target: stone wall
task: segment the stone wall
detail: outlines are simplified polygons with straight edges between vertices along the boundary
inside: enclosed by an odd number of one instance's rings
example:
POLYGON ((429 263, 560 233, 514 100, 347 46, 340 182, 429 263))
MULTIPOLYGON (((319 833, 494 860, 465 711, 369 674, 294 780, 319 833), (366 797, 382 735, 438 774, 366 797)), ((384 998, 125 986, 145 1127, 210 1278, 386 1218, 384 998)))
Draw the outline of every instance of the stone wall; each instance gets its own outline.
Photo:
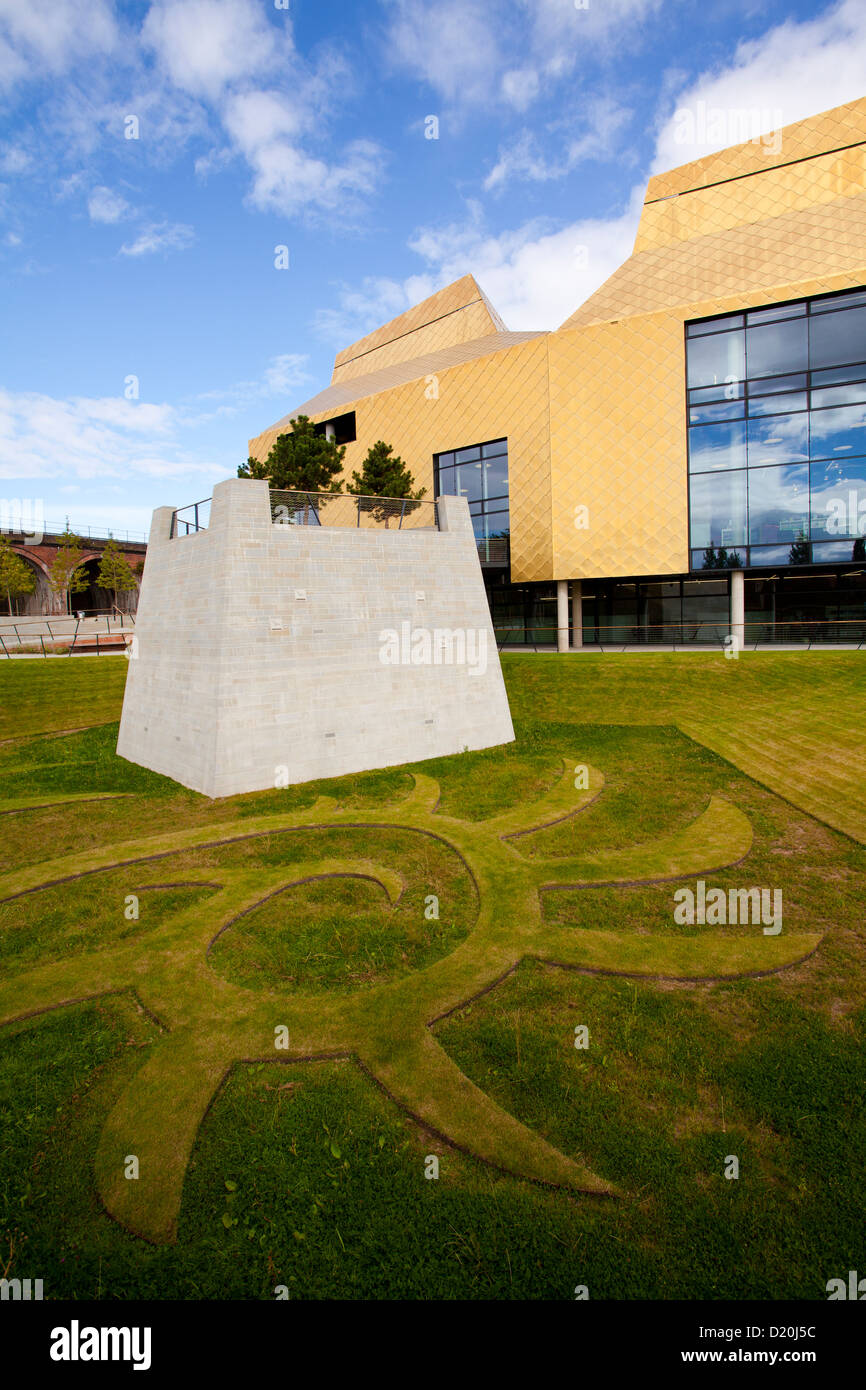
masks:
POLYGON ((450 497, 438 499, 438 529, 364 529, 272 524, 267 483, 239 478, 216 486, 207 531, 171 538, 172 508, 157 509, 153 518, 117 748, 118 754, 214 798, 486 747, 511 741, 514 736, 466 500, 450 497))

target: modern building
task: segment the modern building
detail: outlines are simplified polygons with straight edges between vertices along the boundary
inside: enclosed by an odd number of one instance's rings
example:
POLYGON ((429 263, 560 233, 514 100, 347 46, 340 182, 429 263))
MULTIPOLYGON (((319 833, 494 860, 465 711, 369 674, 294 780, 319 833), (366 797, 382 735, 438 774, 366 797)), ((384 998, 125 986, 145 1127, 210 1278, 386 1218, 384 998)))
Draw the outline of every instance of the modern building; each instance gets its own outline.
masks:
POLYGON ((351 474, 375 440, 385 440, 404 458, 429 497, 456 493, 468 499, 495 628, 502 642, 522 643, 560 635, 560 645, 601 641, 711 641, 745 621, 747 638, 841 638, 866 632, 866 98, 784 128, 774 140, 743 143, 650 179, 632 256, 553 332, 509 332, 470 274, 338 353, 330 385, 250 442, 250 453, 261 460, 301 412, 346 446, 345 468, 351 474))

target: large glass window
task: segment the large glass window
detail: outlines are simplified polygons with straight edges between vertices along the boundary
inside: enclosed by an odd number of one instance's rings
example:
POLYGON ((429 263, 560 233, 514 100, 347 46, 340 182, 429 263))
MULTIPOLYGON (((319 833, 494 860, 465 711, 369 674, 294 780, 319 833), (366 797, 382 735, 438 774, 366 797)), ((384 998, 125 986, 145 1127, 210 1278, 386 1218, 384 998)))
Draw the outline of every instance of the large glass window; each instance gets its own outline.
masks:
POLYGON ((701 559, 707 549, 726 553, 727 562, 761 565, 827 563, 866 538, 866 288, 696 322, 686 326, 690 516, 690 545, 693 569, 717 565, 717 554, 701 559))
POLYGON ((507 565, 509 561, 509 523, 507 438, 439 454, 434 457, 435 488, 437 495, 457 495, 467 497, 480 557, 483 564, 507 565))
POLYGON ((724 548, 745 544, 747 521, 747 493, 746 470, 734 472, 695 475, 691 480, 690 493, 690 521, 692 546, 724 548))

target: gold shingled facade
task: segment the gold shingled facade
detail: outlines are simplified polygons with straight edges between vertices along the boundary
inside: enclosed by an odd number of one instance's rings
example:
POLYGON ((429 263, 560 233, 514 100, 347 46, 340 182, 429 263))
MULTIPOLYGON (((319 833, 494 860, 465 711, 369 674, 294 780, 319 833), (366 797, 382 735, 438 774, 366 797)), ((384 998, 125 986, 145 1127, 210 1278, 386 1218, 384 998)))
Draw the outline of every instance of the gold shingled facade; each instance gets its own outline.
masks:
MULTIPOLYGON (((300 410, 321 421, 354 409, 357 439, 346 447, 346 472, 358 469, 369 446, 380 438, 390 442, 432 496, 434 454, 507 436, 513 581, 684 574, 689 569, 688 544, 684 325, 688 320, 866 285, 866 103, 864 99, 782 129, 776 142, 742 144, 651 178, 632 256, 554 332, 510 338, 470 275, 338 354, 332 381, 342 401, 329 400, 327 391, 300 410)), ((263 459, 286 420, 251 441, 250 453, 263 459)))

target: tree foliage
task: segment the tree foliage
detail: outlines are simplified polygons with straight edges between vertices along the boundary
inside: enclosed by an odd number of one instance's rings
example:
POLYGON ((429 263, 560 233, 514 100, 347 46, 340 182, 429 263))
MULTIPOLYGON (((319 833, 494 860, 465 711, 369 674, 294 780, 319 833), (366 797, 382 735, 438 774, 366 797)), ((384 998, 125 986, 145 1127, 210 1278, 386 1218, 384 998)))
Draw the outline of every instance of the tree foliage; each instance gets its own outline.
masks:
POLYGON ((271 489, 286 490, 339 492, 338 476, 342 471, 345 448, 316 430, 309 416, 300 415, 291 420, 292 431, 278 436, 265 461, 248 458, 247 463, 238 467, 238 477, 268 479, 271 489))
POLYGON ((9 615, 12 616, 12 596, 32 594, 36 587, 35 576, 31 568, 12 548, 11 544, 5 536, 0 535, 0 591, 6 596, 9 615))
POLYGON ((117 604, 118 592, 132 591, 137 587, 135 577, 125 556, 114 539, 110 538, 105 545, 100 562, 97 578, 97 585, 112 592, 115 608, 117 604))
POLYGON ((72 594, 85 591, 89 586, 89 581, 86 571, 81 563, 83 554, 79 537, 71 532, 67 523, 66 528, 61 538, 56 554, 49 571, 49 583, 53 591, 63 597, 67 611, 70 611, 70 598, 72 594))
MULTIPOLYGON (((360 473, 354 471, 347 491, 366 499, 359 503, 362 510, 369 511, 380 520, 384 519, 387 523, 393 509, 376 505, 372 498, 393 498, 416 502, 425 496, 426 489, 413 490, 414 479, 404 460, 394 454, 392 445, 380 440, 372 445, 363 461, 360 473)), ((413 510, 413 506, 406 506, 405 512, 413 510)))

